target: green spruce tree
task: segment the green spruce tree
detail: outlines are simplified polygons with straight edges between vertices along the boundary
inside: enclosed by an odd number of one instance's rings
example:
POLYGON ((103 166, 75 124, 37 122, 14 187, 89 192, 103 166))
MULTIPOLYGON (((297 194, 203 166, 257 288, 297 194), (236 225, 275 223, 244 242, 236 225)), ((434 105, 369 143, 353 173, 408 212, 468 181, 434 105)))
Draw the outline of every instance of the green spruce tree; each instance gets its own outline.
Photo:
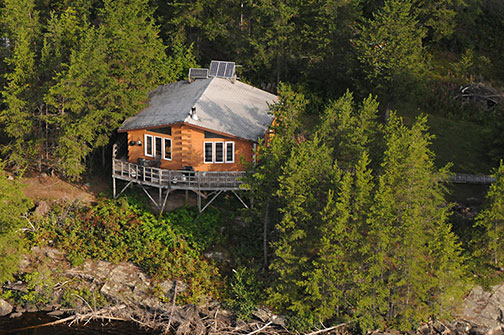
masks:
POLYGON ((302 138, 302 126, 299 115, 304 114, 308 101, 302 93, 294 91, 289 85, 279 85, 279 101, 270 107, 275 120, 266 140, 259 144, 256 152, 257 164, 250 167, 252 172, 247 183, 254 200, 254 208, 251 214, 250 220, 262 223, 263 239, 263 251, 264 267, 268 267, 269 244, 270 236, 280 217, 279 208, 284 206, 283 200, 273 191, 279 188, 279 179, 282 174, 282 169, 302 138))
POLYGON ((9 69, 5 76, 7 82, 2 92, 3 100, 3 108, 0 112, 0 123, 9 140, 2 150, 8 156, 8 162, 19 168, 26 167, 35 156, 38 150, 38 141, 36 134, 38 99, 38 72, 36 61, 37 49, 40 36, 40 26, 38 20, 38 12, 35 8, 34 0, 6 0, 2 12, 2 21, 11 49, 11 53, 5 61, 9 69))
POLYGON ((177 73, 169 73, 168 59, 162 42, 158 36, 158 29, 153 20, 153 11, 146 0, 136 0, 132 1, 120 0, 116 1, 106 0, 99 16, 101 23, 97 28, 91 27, 82 34, 78 49, 74 50, 70 58, 68 69, 60 74, 57 84, 51 88, 46 100, 57 112, 48 122, 58 125, 61 130, 57 138, 59 145, 55 153, 59 169, 70 177, 75 178, 82 174, 86 167, 86 159, 90 153, 108 144, 111 135, 124 119, 138 112, 146 101, 148 92, 160 84, 172 81, 177 73))
POLYGON ((311 273, 307 288, 310 305, 317 317, 321 320, 334 319, 338 321, 349 320, 352 316, 352 310, 356 309, 360 300, 368 292, 362 292, 359 284, 364 278, 366 269, 363 265, 369 256, 371 242, 368 237, 369 229, 367 221, 371 204, 373 188, 373 177, 369 168, 369 159, 367 153, 363 152, 353 172, 349 171, 342 172, 343 176, 334 188, 329 190, 327 202, 322 212, 321 239, 317 258, 314 262, 314 269, 311 273))
POLYGON ((26 215, 31 206, 31 202, 24 194, 21 184, 16 180, 10 180, 4 170, 4 164, 0 160, 0 254, 0 284, 13 279, 12 275, 17 271, 18 264, 23 250, 23 245, 22 234, 20 229, 24 226, 28 226, 28 221, 22 216, 26 215))
POLYGON ((276 258, 272 262, 270 267, 275 279, 270 288, 269 303, 277 308, 294 312, 298 317, 311 323, 316 320, 306 289, 310 280, 310 274, 313 270, 313 261, 317 254, 317 250, 320 244, 320 224, 322 220, 322 213, 326 200, 329 187, 337 177, 332 162, 330 149, 317 138, 304 141, 295 148, 282 170, 282 174, 279 178, 279 187, 277 195, 285 205, 279 209, 282 216, 281 220, 276 226, 278 238, 273 244, 276 258))
POLYGON ((344 96, 329 105, 324 112, 318 132, 325 142, 329 145, 334 148, 333 152, 340 165, 344 168, 349 168, 354 166, 360 158, 363 152, 371 150, 374 155, 378 150, 377 146, 378 122, 377 124, 378 103, 374 97, 370 96, 364 100, 360 108, 356 108, 353 97, 353 94, 347 91, 344 96))
POLYGON ((382 99, 386 99, 387 103, 391 102, 409 93, 412 88, 412 84, 416 84, 425 76, 426 66, 426 55, 422 45, 422 40, 427 32, 420 25, 412 9, 411 0, 386 0, 384 5, 370 20, 366 20, 360 27, 360 33, 354 44, 367 82, 363 85, 370 90, 375 90, 382 99))
POLYGON ((449 212, 449 207, 444 198, 445 191, 442 183, 447 179, 447 168, 439 170, 434 167, 433 153, 428 149, 431 137, 426 134, 426 117, 419 118, 411 129, 404 126, 400 118, 392 114, 385 131, 386 142, 387 146, 377 189, 369 220, 370 228, 369 238, 373 241, 370 257, 367 261, 367 269, 366 280, 362 281, 362 292, 368 292, 368 296, 361 300, 358 309, 358 315, 366 327, 385 326, 393 326, 404 330, 413 328, 418 322, 425 321, 442 310, 445 315, 449 313, 451 307, 460 299, 463 292, 463 270, 460 248, 447 220, 449 212), (450 285, 454 288, 447 292, 443 291, 450 285))
POLYGON ((476 227, 483 227, 485 231, 486 245, 477 251, 478 256, 484 259, 488 259, 493 266, 500 268, 504 266, 504 250, 502 242, 504 238, 504 165, 502 159, 499 166, 494 172, 492 176, 495 178, 495 182, 490 185, 486 198, 487 200, 487 206, 476 218, 476 227))

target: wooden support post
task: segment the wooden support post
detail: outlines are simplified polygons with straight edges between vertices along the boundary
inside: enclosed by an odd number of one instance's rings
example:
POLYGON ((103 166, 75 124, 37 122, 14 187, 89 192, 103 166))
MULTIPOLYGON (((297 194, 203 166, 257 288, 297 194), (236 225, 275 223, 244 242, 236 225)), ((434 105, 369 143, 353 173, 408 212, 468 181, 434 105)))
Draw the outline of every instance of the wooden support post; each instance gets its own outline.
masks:
POLYGON ((161 208, 160 215, 160 216, 162 215, 167 201, 170 191, 170 189, 167 189, 165 198, 161 208))
POLYGON ((185 206, 187 206, 189 201, 189 192, 186 188, 185 193, 185 206))
POLYGON ((200 211, 201 212, 202 212, 217 198, 223 191, 221 190, 217 192, 214 196, 200 211))
POLYGON ((232 192, 238 199, 242 204, 244 207, 248 209, 249 208, 246 204, 241 198, 235 191, 232 191, 232 192))
POLYGON ((199 212, 201 212, 201 195, 198 191, 197 193, 197 203, 199 212))
POLYGON ((116 179, 113 175, 112 179, 113 177, 113 198, 116 199, 116 179))
POLYGON ((159 206, 161 206, 162 202, 162 189, 163 188, 159 187, 159 199, 158 197, 159 201, 159 206))
POLYGON ((119 193, 115 198, 115 199, 121 195, 130 185, 133 181, 132 180, 128 182, 119 193))
POLYGON ((153 202, 156 207, 160 208, 160 204, 159 206, 154 199, 143 186, 142 184, 139 184, 141 188, 146 194, 151 201, 153 202))
POLYGON ((269 197, 266 203, 263 230, 263 255, 264 261, 263 265, 265 270, 267 269, 268 265, 268 248, 267 250, 268 244, 268 231, 269 213, 270 199, 269 197))

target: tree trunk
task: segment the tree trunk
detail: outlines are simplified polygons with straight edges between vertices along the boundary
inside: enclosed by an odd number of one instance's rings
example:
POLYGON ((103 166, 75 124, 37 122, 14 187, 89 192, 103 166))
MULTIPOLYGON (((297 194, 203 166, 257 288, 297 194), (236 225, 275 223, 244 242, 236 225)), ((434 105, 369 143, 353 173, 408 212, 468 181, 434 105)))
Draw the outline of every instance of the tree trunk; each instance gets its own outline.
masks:
POLYGON ((268 249, 267 251, 268 241, 268 231, 269 211, 270 201, 269 197, 266 203, 266 204, 264 220, 263 235, 263 244, 264 262, 263 267, 264 265, 264 269, 266 269, 268 265, 268 259, 267 255, 268 249))

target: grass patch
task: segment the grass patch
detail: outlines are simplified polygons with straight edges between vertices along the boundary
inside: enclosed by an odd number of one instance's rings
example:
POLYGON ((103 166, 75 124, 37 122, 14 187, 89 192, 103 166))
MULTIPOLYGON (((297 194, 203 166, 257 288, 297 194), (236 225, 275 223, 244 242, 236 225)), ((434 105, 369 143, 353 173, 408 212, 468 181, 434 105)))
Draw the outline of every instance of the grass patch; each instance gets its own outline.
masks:
MULTIPOLYGON (((460 173, 481 174, 489 174, 493 166, 491 161, 487 154, 487 144, 490 134, 489 128, 483 125, 468 121, 450 119, 437 115, 428 114, 428 120, 429 132, 435 136, 432 142, 431 148, 436 155, 435 164, 440 167, 449 163, 453 164, 451 171, 460 173)), ((406 124, 411 125, 422 111, 413 105, 406 102, 400 105, 397 109, 399 114, 403 117, 406 124)))
POLYGON ((436 136, 432 144, 432 149, 436 154, 436 164, 443 166, 450 162, 453 163, 452 171, 456 172, 478 174, 489 174, 492 167, 490 160, 487 155, 486 148, 486 140, 489 135, 488 129, 484 126, 467 121, 461 121, 447 119, 436 115, 429 115, 429 126, 432 134, 436 136))

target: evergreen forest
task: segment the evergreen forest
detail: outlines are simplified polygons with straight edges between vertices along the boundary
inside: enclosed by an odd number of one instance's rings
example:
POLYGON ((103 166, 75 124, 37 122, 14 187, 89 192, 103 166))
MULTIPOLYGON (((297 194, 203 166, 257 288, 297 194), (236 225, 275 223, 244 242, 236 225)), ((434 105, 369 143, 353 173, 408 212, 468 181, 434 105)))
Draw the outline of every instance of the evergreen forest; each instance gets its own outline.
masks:
MULTIPOLYGON (((288 329, 299 332, 347 322, 357 334, 372 329, 412 330, 431 319, 451 319, 463 298, 475 284, 487 288, 504 281, 504 2, 500 0, 179 0, 0 0, 0 283, 19 279, 16 271, 21 255, 36 245, 51 245, 64 250, 73 266, 92 258, 113 262, 130 261, 156 279, 178 278, 190 284, 178 303, 199 303, 210 297, 220 301, 245 321, 259 305, 286 317, 288 329), (193 208, 184 208, 157 216, 133 190, 117 201, 106 193, 94 205, 56 204, 44 219, 31 219, 34 202, 23 194, 23 174, 49 172, 76 184, 110 169, 111 149, 122 121, 144 108, 149 92, 159 85, 186 79, 190 67, 208 67, 211 60, 236 61, 240 80, 278 95, 279 100, 269 108, 276 119, 272 140, 257 147, 258 163, 250 167, 245 184, 255 206, 242 210, 227 197, 201 215, 193 208), (450 182, 454 172, 493 176, 495 181, 482 189, 461 188, 450 182), (233 256, 232 267, 204 257, 204 252, 225 245, 233 256), (456 215, 454 204, 481 197, 475 217, 456 215), (238 218, 244 227, 237 229, 232 221, 238 218)), ((41 304, 45 293, 12 297, 0 289, 0 297, 41 304)))

